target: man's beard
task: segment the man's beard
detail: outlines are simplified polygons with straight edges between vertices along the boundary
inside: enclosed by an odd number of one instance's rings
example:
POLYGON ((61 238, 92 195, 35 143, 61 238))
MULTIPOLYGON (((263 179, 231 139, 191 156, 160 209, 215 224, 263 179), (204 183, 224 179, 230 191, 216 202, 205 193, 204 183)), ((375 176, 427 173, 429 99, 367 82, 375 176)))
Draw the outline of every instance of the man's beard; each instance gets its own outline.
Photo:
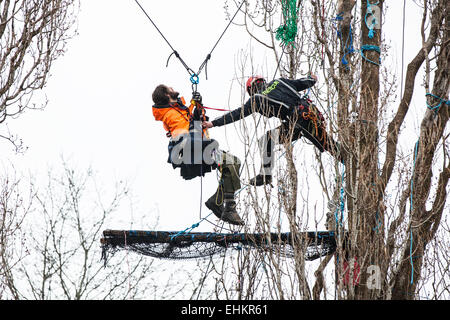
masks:
POLYGON ((169 93, 170 98, 174 100, 178 100, 177 99, 179 95, 179 92, 173 92, 169 93))

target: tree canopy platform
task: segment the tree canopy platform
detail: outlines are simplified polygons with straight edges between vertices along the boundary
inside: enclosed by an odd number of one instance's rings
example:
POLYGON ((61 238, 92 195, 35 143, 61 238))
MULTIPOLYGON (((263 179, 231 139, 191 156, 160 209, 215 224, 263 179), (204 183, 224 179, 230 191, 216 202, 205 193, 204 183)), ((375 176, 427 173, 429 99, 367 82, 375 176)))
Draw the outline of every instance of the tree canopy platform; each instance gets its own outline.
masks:
POLYGON ((311 261, 336 252, 336 240, 334 231, 303 232, 293 233, 288 232, 280 233, 225 233, 203 232, 165 231, 114 230, 105 230, 101 239, 103 254, 106 263, 108 253, 112 254, 121 249, 125 249, 149 256, 168 259, 184 259, 208 257, 216 254, 223 253, 228 249, 240 250, 255 249, 282 255, 289 257, 293 257, 296 251, 304 252, 305 260, 311 261))

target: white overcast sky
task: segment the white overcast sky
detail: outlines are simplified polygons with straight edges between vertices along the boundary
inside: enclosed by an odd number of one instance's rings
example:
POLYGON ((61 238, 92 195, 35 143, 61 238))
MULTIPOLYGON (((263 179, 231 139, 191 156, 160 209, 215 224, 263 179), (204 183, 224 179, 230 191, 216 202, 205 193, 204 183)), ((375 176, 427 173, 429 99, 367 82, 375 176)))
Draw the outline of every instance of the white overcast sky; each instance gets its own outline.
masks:
MULTIPOLYGON (((10 132, 20 136, 29 148, 25 155, 15 155, 7 141, 0 141, 0 152, 18 168, 25 170, 46 170, 47 165, 58 166, 61 154, 81 168, 92 165, 106 185, 120 179, 129 180, 141 211, 159 208, 161 230, 181 230, 198 221, 199 215, 200 180, 184 181, 167 162, 167 139, 161 124, 153 119, 151 94, 155 86, 162 83, 172 86, 190 99, 191 89, 188 74, 174 55, 166 69, 166 60, 172 52, 133 0, 82 0, 78 24, 79 35, 69 42, 67 53, 54 64, 51 77, 45 90, 49 103, 43 111, 30 111, 17 118, 7 122, 10 132)), ((197 70, 227 24, 223 0, 171 0, 161 1, 139 0, 174 47, 192 69, 197 70)), ((252 48, 255 64, 271 75, 275 67, 272 56, 268 56, 262 47, 251 40, 243 27, 231 26, 215 50, 208 65, 208 81, 203 70, 198 88, 206 105, 222 108, 236 108, 241 100, 241 89, 234 79, 239 50, 252 48)), ((390 8, 385 24, 385 36, 393 39, 390 57, 393 68, 400 72, 402 0, 388 1, 390 8)), ((408 6, 407 17, 405 61, 410 61, 420 44, 418 9, 412 0, 407 0, 408 6)), ((223 141, 224 128, 210 131, 223 148, 244 158, 238 145, 241 141, 223 141)), ((213 172, 203 180, 203 201, 216 190, 216 176, 213 172)), ((213 119, 221 113, 214 111, 207 111, 213 119)), ((110 228, 127 229, 128 225, 115 225, 110 228)), ((211 230, 211 225, 201 225, 200 230, 211 230)), ((123 212, 123 217, 126 221, 128 212, 123 212)), ((136 211, 131 218, 138 220, 136 211)), ((239 14, 236 21, 243 21, 239 14)), ((417 88, 421 96, 423 88, 417 88)), ((133 225, 140 229, 144 225, 133 225)), ((413 124, 417 128, 418 119, 413 124)))

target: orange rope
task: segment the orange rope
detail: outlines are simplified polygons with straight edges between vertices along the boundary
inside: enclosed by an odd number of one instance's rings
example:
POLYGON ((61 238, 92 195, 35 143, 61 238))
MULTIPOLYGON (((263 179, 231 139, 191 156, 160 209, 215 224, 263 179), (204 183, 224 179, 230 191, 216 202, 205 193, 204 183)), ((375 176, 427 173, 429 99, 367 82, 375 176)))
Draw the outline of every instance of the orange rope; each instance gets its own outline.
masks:
POLYGON ((323 121, 318 110, 311 104, 309 104, 307 112, 303 112, 302 115, 303 118, 308 121, 311 121, 314 126, 315 132, 309 132, 321 142, 323 142, 323 145, 326 150, 327 139, 326 138, 326 132, 325 130, 323 121), (318 135, 319 135, 319 125, 322 130, 322 134, 320 138, 318 135))

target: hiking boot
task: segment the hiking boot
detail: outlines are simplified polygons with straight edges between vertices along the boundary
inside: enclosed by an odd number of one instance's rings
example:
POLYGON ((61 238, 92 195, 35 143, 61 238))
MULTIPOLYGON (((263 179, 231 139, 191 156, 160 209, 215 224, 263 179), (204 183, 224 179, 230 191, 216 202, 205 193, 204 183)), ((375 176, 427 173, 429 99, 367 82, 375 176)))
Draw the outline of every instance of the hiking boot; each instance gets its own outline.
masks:
POLYGON ((269 175, 258 174, 257 176, 249 180, 249 184, 251 185, 260 186, 266 184, 271 184, 272 178, 272 177, 273 176, 269 175))
POLYGON ((216 193, 210 197, 205 203, 205 206, 210 210, 220 219, 222 219, 222 215, 224 210, 223 199, 216 199, 216 197, 217 193, 216 193), (221 202, 220 206, 219 204, 218 206, 217 202, 221 202))
POLYGON ((234 225, 243 225, 245 224, 243 220, 241 219, 236 210, 236 204, 234 200, 229 200, 225 202, 224 210, 221 218, 222 220, 234 225))

